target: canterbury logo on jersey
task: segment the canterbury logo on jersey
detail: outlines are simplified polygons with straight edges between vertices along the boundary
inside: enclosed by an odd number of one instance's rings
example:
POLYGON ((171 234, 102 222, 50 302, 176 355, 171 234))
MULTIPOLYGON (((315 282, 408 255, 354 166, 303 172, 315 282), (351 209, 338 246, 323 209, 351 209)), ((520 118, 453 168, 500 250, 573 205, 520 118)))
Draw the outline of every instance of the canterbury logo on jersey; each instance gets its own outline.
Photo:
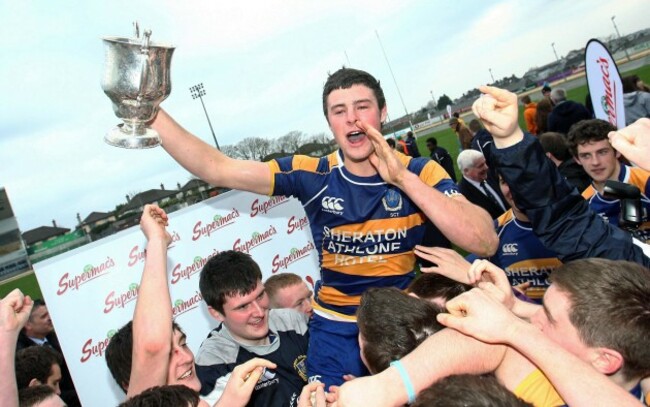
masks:
POLYGON ((510 243, 508 244, 504 244, 502 247, 502 252, 506 255, 514 255, 518 253, 518 244, 516 243, 510 243))
POLYGON ((259 390, 270 386, 279 383, 279 378, 276 377, 277 373, 271 371, 265 368, 264 369, 263 373, 255 386, 255 390, 259 390))
POLYGON ((344 208, 343 208, 342 204, 344 201, 344 199, 335 197, 331 197, 325 196, 322 200, 322 206, 325 210, 329 211, 338 212, 342 212, 344 208))

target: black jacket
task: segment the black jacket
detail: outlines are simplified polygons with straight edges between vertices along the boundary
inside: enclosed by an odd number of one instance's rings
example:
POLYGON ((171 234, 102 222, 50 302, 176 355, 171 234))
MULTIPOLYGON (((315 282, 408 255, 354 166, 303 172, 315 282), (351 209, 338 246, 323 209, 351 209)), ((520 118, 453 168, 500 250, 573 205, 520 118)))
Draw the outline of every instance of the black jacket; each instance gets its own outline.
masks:
MULTIPOLYGON (((472 203, 486 210, 490 215, 493 220, 504 213, 503 209, 489 198, 481 191, 469 182, 463 177, 459 183, 459 191, 472 203)), ((509 207, 506 201, 500 195, 499 197, 506 207, 506 211, 509 207)), ((499 188, 495 188, 494 185, 490 185, 496 192, 499 188)))
POLYGON ((582 120, 586 120, 591 119, 591 114, 582 104, 568 100, 557 104, 549 115, 548 120, 548 131, 557 132, 562 133, 566 135, 572 125, 582 120))

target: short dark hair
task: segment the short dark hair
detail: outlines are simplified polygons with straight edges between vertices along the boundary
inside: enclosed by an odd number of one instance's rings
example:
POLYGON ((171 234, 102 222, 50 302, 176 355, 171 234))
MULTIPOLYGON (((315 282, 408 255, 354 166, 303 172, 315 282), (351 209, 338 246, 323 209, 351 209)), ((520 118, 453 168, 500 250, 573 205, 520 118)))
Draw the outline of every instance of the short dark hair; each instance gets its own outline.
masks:
POLYGON ((590 142, 595 142, 603 140, 608 140, 608 133, 612 131, 616 131, 616 127, 604 120, 598 119, 590 119, 588 120, 583 120, 572 125, 567 135, 567 141, 572 155, 577 156, 578 154, 578 146, 590 142))
POLYGON ((431 143, 432 145, 437 147, 438 143, 437 139, 434 137, 429 137, 428 139, 427 137, 426 143, 431 143))
POLYGON ((566 136, 560 133, 554 132, 547 132, 539 135, 539 140, 542 147, 545 153, 549 153, 558 160, 565 161, 571 158, 571 153, 569 149, 569 145, 567 141, 566 136))
POLYGON ((589 347, 605 347, 619 352, 623 358, 622 374, 628 380, 639 377, 647 377, 650 373, 650 348, 647 343, 650 336, 650 270, 637 263, 596 258, 571 261, 553 271, 549 278, 553 285, 568 295, 571 305, 569 316, 571 323, 577 330, 582 341, 589 347))
POLYGON ((637 88, 637 83, 640 79, 638 75, 632 75, 628 76, 622 77, 623 93, 629 93, 637 91, 639 91, 638 86, 637 88))
POLYGON ((249 254, 232 250, 221 252, 210 259, 205 265, 200 273, 199 288, 205 302, 211 307, 222 314, 224 314, 224 310, 223 306, 226 301, 226 297, 236 295, 246 295, 252 292, 256 288, 257 284, 262 278, 262 274, 258 264, 253 259, 249 254))
POLYGON ((36 406, 40 403, 52 397, 58 397, 56 394, 54 389, 47 385, 39 385, 37 386, 26 387, 19 389, 18 395, 20 407, 31 407, 36 406))
POLYGON ((534 406, 520 399, 499 383, 495 377, 490 375, 479 376, 469 375, 455 375, 446 377, 422 391, 411 406, 416 407, 490 407, 494 406, 509 407, 532 407, 534 406))
POLYGON ((267 294, 271 303, 272 307, 277 307, 277 303, 275 299, 275 296, 279 290, 291 286, 303 283, 302 278, 296 274, 288 272, 273 275, 264 282, 264 286, 267 294))
POLYGON ((531 99, 529 95, 525 95, 520 98, 520 99, 522 103, 527 104, 531 103, 531 99))
POLYGON ((396 144, 395 139, 391 138, 387 138, 386 141, 389 146, 394 149, 396 146, 396 144))
POLYGON ((482 128, 481 123, 476 119, 472 119, 468 125, 471 132, 475 133, 481 130, 482 128))
POLYGON ((167 385, 163 386, 157 386, 150 388, 122 403, 117 407, 153 407, 176 406, 186 406, 197 407, 200 401, 198 393, 184 385, 167 385))
POLYGON ((436 320, 436 315, 442 310, 433 304, 409 295, 394 287, 386 288, 375 288, 369 289, 362 294, 360 305, 357 311, 357 324, 364 341, 363 354, 371 373, 376 374, 386 369, 392 361, 397 360, 411 352, 429 336, 443 328, 436 320))
POLYGON ((46 306, 44 300, 40 299, 36 299, 34 300, 33 301, 33 306, 29 317, 29 321, 32 321, 32 316, 38 307, 46 306))
POLYGON ((406 135, 406 137, 411 137, 415 134, 411 131, 408 131, 406 135))
POLYGON ((439 274, 433 273, 424 273, 412 281, 406 292, 415 294, 419 298, 430 301, 436 298, 443 298, 446 302, 463 293, 472 289, 472 286, 458 282, 439 274))
POLYGON ((17 386, 19 389, 28 387, 31 380, 35 379, 44 384, 46 383, 48 378, 52 373, 52 368, 54 364, 62 366, 62 357, 59 352, 52 348, 45 346, 31 346, 20 350, 16 354, 15 365, 17 386))
POLYGON ((375 79, 372 75, 364 71, 350 68, 343 67, 329 76, 324 86, 322 98, 323 110, 325 116, 328 121, 327 100, 330 93, 338 89, 348 89, 355 85, 363 85, 371 89, 376 97, 379 109, 383 109, 386 103, 384 94, 379 81, 375 79))
MULTIPOLYGON (((133 342, 133 321, 130 321, 122 327, 112 336, 106 349, 105 358, 109 370, 114 379, 126 395, 130 382, 130 378, 132 366, 133 342)), ((172 321, 173 331, 183 332, 179 325, 172 321)))

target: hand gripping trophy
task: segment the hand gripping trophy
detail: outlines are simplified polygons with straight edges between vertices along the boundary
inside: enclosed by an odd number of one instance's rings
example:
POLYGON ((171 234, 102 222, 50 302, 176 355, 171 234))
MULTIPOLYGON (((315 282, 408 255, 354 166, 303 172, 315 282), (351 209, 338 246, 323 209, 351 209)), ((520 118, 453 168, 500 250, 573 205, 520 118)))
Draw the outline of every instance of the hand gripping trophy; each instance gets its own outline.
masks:
POLYGON ((147 29, 141 39, 137 21, 134 25, 136 38, 110 37, 103 38, 105 49, 105 61, 102 88, 112 102, 115 115, 124 122, 106 133, 105 140, 108 144, 119 147, 140 149, 155 147, 161 144, 158 134, 145 124, 154 118, 162 101, 167 98, 171 91, 170 66, 174 47, 154 43, 150 41, 151 31, 147 29))

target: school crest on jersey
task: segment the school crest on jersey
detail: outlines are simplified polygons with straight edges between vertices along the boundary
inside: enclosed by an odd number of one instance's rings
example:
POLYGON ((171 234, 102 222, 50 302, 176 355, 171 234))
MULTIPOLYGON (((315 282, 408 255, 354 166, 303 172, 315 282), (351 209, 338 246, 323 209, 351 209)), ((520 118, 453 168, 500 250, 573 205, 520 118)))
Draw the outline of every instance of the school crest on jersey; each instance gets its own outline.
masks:
POLYGON ((394 212, 398 211, 402 209, 402 195, 395 190, 391 188, 387 190, 382 200, 383 205, 386 211, 390 212, 394 212))
POLYGON ((306 355, 300 355, 294 360, 293 365, 294 368, 301 378, 306 382, 308 381, 307 375, 306 360, 306 355))

